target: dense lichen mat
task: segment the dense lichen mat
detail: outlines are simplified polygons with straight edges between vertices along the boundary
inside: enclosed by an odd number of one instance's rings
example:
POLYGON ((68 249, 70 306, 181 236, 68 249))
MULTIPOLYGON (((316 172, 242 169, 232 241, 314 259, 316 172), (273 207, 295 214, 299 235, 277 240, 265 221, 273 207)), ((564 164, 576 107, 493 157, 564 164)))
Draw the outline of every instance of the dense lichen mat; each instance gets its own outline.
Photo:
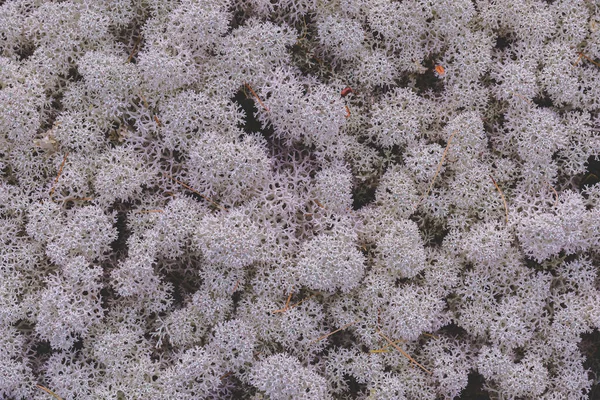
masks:
POLYGON ((598 398, 600 303, 598 271, 600 263, 600 3, 586 0, 341 0, 76 0, 66 1, 0 0, 0 339, 0 398, 12 400, 147 399, 349 399, 376 400, 499 399, 564 400, 598 398))

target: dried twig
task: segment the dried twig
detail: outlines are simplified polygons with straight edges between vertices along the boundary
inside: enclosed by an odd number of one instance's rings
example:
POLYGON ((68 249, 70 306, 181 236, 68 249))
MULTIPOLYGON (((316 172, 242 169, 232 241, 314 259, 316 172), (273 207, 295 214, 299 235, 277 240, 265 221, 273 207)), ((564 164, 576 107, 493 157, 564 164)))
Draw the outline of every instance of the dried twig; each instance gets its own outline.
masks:
POLYGON ((240 279, 238 279, 235 283, 235 284, 233 288, 232 293, 235 293, 237 289, 240 282, 240 279))
POLYGON ((137 211, 140 213, 161 213, 165 212, 161 209, 150 209, 148 210, 143 210, 137 211))
POLYGON ((69 153, 66 153, 61 164, 59 168, 59 170, 52 187, 49 194, 49 195, 51 199, 53 195, 55 190, 55 187, 61 175, 69 153))
POLYGON ((136 41, 132 50, 126 62, 126 63, 130 63, 134 56, 137 51, 138 46, 141 41, 142 37, 141 34, 136 41))
POLYGON ((253 95, 257 100, 261 106, 265 109, 265 111, 269 112, 269 110, 264 104, 256 93, 253 89, 248 83, 244 83, 245 86, 250 90, 253 95))
POLYGON ((499 192, 502 198, 504 204, 506 220, 506 223, 508 223, 508 209, 506 200, 504 195, 502 191, 496 182, 492 175, 489 175, 493 183, 499 192))
POLYGON ((403 350, 390 339, 386 336, 380 331, 376 332, 382 337, 392 346, 398 350, 399 352, 424 371, 431 375, 433 373, 432 372, 428 370, 423 366, 415 360, 407 353, 403 350))
POLYGON ((383 348, 379 349, 371 350, 368 352, 373 353, 381 353, 388 352, 388 349, 386 348, 383 348))
POLYGON ((212 200, 206 196, 200 193, 186 184, 180 181, 165 173, 163 173, 164 175, 165 176, 189 190, 198 195, 215 206, 216 207, 222 210, 227 211, 227 209, 212 200))
POLYGON ((579 57, 578 62, 581 57, 585 58, 587 60, 597 66, 600 67, 600 63, 599 63, 595 61, 591 58, 582 52, 579 52, 580 58, 579 57))
POLYGON ((282 313, 286 311, 290 308, 289 305, 292 295, 291 291, 288 297, 284 307, 281 309, 279 309, 271 312, 274 314, 277 313, 282 313))
POLYGON ((423 333, 424 336, 427 336, 432 338, 436 340, 437 340, 440 338, 432 334, 427 333, 423 333))
POLYGON ((533 104, 533 102, 529 99, 525 97, 519 93, 515 92, 513 92, 513 95, 515 95, 522 99, 523 100, 530 104, 533 104))
POLYGON ((550 183, 546 181, 544 181, 550 188, 554 193, 555 195, 555 200, 554 207, 556 207, 558 205, 559 195, 558 193, 552 185, 550 185, 550 183))
POLYGON ((233 374, 233 372, 229 371, 227 372, 219 378, 221 379, 219 380, 223 380, 229 376, 233 374))
POLYGON ((287 300, 285 306, 281 309, 279 309, 271 312, 274 314, 277 313, 282 313, 287 311, 297 306, 315 296, 315 294, 312 294, 312 295, 305 298, 294 304, 290 305, 290 301, 292 296, 292 294, 290 293, 287 300))
POLYGON ((143 102, 145 107, 148 108, 149 108, 148 102, 147 101, 145 97, 141 91, 139 93, 141 98, 143 102))
POLYGON ((289 309, 293 308, 308 300, 313 297, 317 295, 315 294, 313 294, 309 296, 290 306, 289 305, 289 309))
POLYGON ((303 35, 295 42, 297 43, 302 40, 304 40, 307 35, 308 31, 308 28, 305 19, 304 14, 302 18, 303 20, 304 27, 303 32, 304 30, 303 35))
MULTIPOLYGON (((391 346, 388 344, 387 345, 379 349, 371 350, 368 352, 373 353, 379 353, 388 352, 388 348, 391 346)), ((393 343, 403 342, 405 340, 399 339, 401 340, 397 340, 393 343)))
POLYGON ((334 331, 320 337, 312 341, 313 343, 324 339, 342 330, 346 329, 346 328, 359 322, 361 322, 358 320, 356 320, 343 326, 334 331))
POLYGON ((36 383, 36 387, 37 387, 42 390, 56 398, 58 400, 63 400, 61 397, 49 389, 41 385, 37 384, 36 383))

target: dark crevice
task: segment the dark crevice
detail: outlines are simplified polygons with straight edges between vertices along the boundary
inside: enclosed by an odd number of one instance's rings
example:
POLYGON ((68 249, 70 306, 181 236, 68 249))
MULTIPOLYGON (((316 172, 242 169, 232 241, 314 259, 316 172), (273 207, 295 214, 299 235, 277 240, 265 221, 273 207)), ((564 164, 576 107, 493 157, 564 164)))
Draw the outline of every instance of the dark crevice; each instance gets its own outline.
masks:
POLYGON ((114 208, 118 210, 117 211, 116 226, 118 234, 117 239, 111 243, 112 253, 122 256, 127 252, 127 241, 131 233, 127 227, 127 212, 131 209, 131 205, 123 203, 117 203, 114 208))
POLYGON ((590 156, 587 161, 587 166, 586 171, 582 177, 580 185, 580 189, 584 189, 587 186, 592 186, 598 184, 600 181, 600 159, 593 156, 590 156))
POLYGON ((589 377, 595 382, 592 387, 588 399, 600 399, 600 385, 598 385, 600 378, 600 333, 597 329, 590 333, 584 333, 581 337, 581 341, 578 346, 585 359, 583 366, 588 370, 589 377))
POLYGON ((356 211, 360 209, 365 206, 374 202, 376 198, 376 192, 377 184, 363 184, 361 185, 354 185, 352 194, 353 204, 353 210, 356 211))
POLYGON ((553 106, 553 104, 552 100, 548 94, 544 91, 541 95, 534 98, 533 101, 538 106, 544 108, 542 107, 548 108, 553 106))
POLYGON ((479 373, 473 372, 468 375, 468 382, 467 386, 461 393, 457 400, 490 400, 490 396, 486 393, 483 387, 485 381, 483 377, 479 373))
POLYGON ((258 110, 256 109, 261 105, 255 104, 256 100, 250 97, 252 94, 247 89, 241 88, 235 95, 231 100, 231 101, 240 105, 244 112, 244 123, 239 127, 247 134, 256 133, 266 131, 267 135, 272 134, 272 129, 263 130, 259 121, 256 119, 255 114, 258 110))

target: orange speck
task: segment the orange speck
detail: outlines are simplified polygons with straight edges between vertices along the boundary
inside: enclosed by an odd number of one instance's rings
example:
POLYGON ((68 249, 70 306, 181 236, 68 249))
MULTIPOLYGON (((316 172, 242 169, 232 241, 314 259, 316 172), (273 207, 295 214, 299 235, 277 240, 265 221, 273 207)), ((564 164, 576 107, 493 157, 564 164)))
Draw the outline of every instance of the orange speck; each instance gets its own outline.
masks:
POLYGON ((439 65, 435 66, 435 71, 441 76, 445 75, 445 68, 443 66, 439 65))

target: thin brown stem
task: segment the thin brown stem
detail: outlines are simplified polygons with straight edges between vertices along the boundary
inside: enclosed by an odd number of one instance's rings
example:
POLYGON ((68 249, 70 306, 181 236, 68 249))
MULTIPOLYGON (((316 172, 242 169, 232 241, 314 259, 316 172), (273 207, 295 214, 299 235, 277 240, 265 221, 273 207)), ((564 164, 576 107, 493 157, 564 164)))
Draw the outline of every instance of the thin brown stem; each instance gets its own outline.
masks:
POLYGON ((49 389, 41 385, 37 384, 36 383, 36 387, 37 387, 42 390, 56 398, 58 400, 62 400, 62 398, 58 395, 49 389))
POLYGON ((140 35, 136 41, 132 50, 126 62, 126 63, 130 63, 137 51, 139 43, 141 42, 142 36, 140 35))
POLYGON ((499 192, 503 201, 505 212, 506 223, 508 223, 508 209, 506 200, 504 195, 498 184, 496 182, 492 175, 488 175, 491 179, 496 188, 499 192))
POLYGON ((232 293, 235 293, 237 290, 238 286, 240 282, 240 279, 238 279, 235 284, 233 288, 232 293))
POLYGON ((338 332, 347 328, 352 325, 357 324, 355 323, 361 322, 358 320, 356 320, 343 326, 334 331, 320 337, 312 341, 313 343, 324 339, 338 332))
POLYGON ((289 304, 291 300, 292 294, 291 291, 286 301, 285 306, 281 309, 279 309, 271 312, 274 314, 277 313, 282 313, 286 311, 290 308, 289 305, 289 304))
POLYGON ((517 96, 523 100, 530 104, 533 104, 533 102, 529 99, 523 96, 519 93, 515 92, 512 93, 517 96))
POLYGON ((198 195, 208 202, 212 204, 216 207, 222 210, 227 211, 227 209, 221 206, 206 196, 200 193, 188 185, 183 182, 180 181, 165 173, 164 174, 164 175, 180 185, 198 195))
POLYGON ((229 376, 233 374, 233 372, 229 371, 227 372, 219 378, 221 379, 219 380, 223 380, 229 376))
POLYGON ((585 54, 581 52, 579 53, 581 58, 582 57, 584 58, 595 65, 599 67, 600 67, 600 63, 599 63, 595 61, 591 58, 585 54))
POLYGON ((439 339, 438 337, 432 334, 427 333, 423 333, 424 336, 427 336, 437 340, 439 339))
POLYGON ((261 106, 265 109, 265 111, 269 112, 269 110, 264 104, 261 100, 260 98, 253 89, 248 83, 244 83, 245 86, 250 90, 253 95, 257 100, 261 106))
POLYGON ((290 306, 289 305, 289 309, 293 308, 297 306, 306 301, 315 296, 315 294, 313 294, 309 296, 290 306))
MULTIPOLYGON (((388 352, 390 345, 388 344, 383 347, 379 349, 371 350, 368 352, 373 353, 379 353, 388 352)), ((403 342, 405 340, 399 339, 401 340, 397 340, 393 343, 403 342)))
POLYGON ((66 153, 61 164, 59 168, 59 170, 52 187, 49 194, 49 195, 51 199, 53 195, 55 190, 55 187, 63 171, 64 166, 67 160, 68 154, 70 153, 66 153))
POLYGON ((148 108, 149 108, 148 102, 147 101, 145 97, 141 91, 140 90, 140 94, 139 92, 141 98, 143 102, 145 107, 148 108))
POLYGON ((403 350, 390 339, 386 336, 380 331, 376 332, 382 337, 392 346, 398 350, 399 352, 424 371, 431 375, 433 373, 432 372, 428 370, 423 366, 415 360, 407 353, 403 350))

